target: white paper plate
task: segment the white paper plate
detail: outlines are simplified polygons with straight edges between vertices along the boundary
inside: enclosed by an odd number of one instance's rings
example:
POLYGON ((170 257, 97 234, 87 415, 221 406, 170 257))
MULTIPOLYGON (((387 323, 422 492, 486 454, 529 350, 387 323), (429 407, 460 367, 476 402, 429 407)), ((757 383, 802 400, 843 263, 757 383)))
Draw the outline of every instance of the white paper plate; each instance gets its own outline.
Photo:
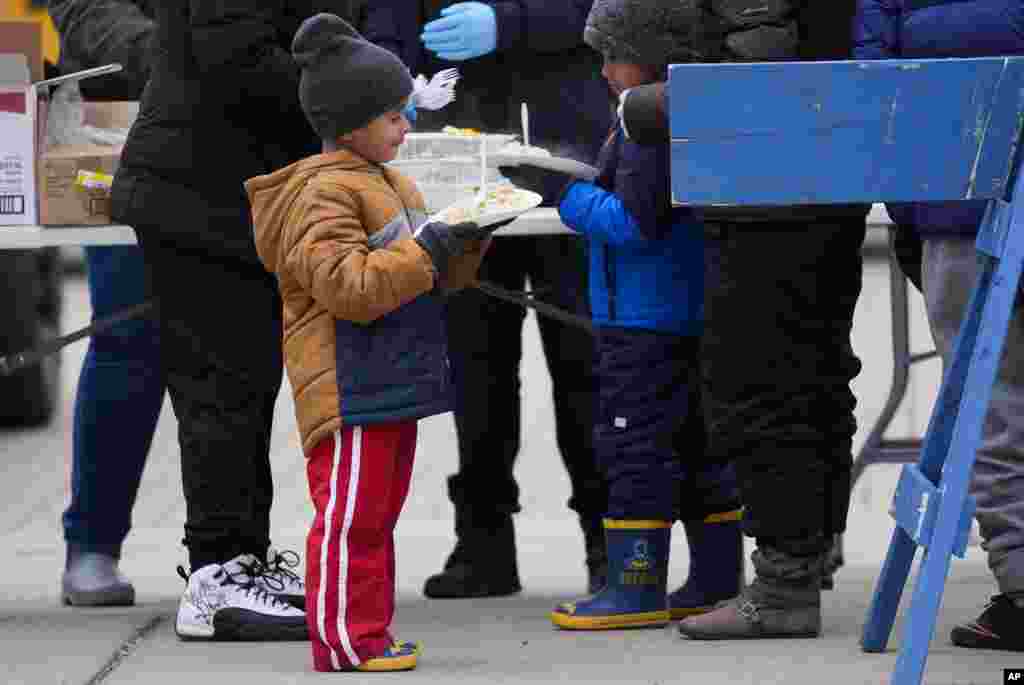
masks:
MULTIPOLYGON (((537 193, 519 188, 518 193, 523 198, 521 203, 516 208, 497 212, 491 212, 480 215, 473 221, 483 228, 508 219, 514 218, 540 205, 543 200, 542 196, 537 193)), ((476 199, 472 197, 456 202, 430 217, 429 221, 440 221, 448 223, 459 223, 450 221, 446 217, 449 212, 455 209, 471 206, 476 199)))
POLYGON ((551 157, 532 155, 509 155, 497 154, 488 156, 488 162, 498 166, 512 166, 529 165, 567 174, 574 177, 586 180, 592 180, 598 176, 598 169, 592 166, 569 158, 551 157))

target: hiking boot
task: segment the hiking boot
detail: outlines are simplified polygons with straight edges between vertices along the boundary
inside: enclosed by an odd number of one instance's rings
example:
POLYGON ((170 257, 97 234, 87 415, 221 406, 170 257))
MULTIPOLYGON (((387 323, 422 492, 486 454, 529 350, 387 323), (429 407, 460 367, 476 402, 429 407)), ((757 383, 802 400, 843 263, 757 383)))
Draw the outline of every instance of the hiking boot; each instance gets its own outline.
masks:
POLYGON ((604 536, 603 519, 580 516, 580 523, 584 538, 585 554, 585 563, 587 571, 587 592, 592 595, 597 593, 607 584, 608 572, 608 560, 604 536))
POLYGON ((179 604, 175 628, 176 633, 181 640, 242 641, 263 641, 308 640, 306 614, 268 591, 243 569, 253 555, 242 555, 224 565, 210 564, 188 574, 179 566, 178 573, 186 582, 186 587, 179 604))
POLYGON ((482 521, 470 522, 456 528, 458 537, 454 550, 448 558, 443 571, 428 578, 425 583, 423 591, 427 598, 446 599, 492 597, 512 595, 521 592, 517 566, 514 529, 511 516, 504 516, 491 523, 482 521))
POLYGON ((992 649, 1012 651, 1024 651, 1024 597, 1015 600, 1003 593, 992 597, 989 603, 975 621, 969 623, 956 625, 951 632, 952 644, 962 647, 981 649, 992 649))
POLYGON ((604 523, 608 563, 608 582, 598 593, 579 601, 560 603, 550 614, 551 622, 559 628, 575 630, 602 630, 644 627, 662 627, 670 621, 667 605, 666 591, 671 521, 621 520, 606 519, 604 523))
POLYGON ((788 545, 776 547, 760 544, 752 555, 757 577, 737 597, 719 605, 710 612, 686 618, 680 622, 679 631, 682 636, 694 639, 749 639, 815 637, 820 636, 821 624, 820 596, 821 592, 821 577, 826 547, 817 539, 802 541, 789 541, 788 545), (787 550, 798 550, 800 555, 787 550))
POLYGON ((743 586, 744 565, 743 540, 741 525, 742 511, 738 510, 709 515, 705 519, 684 521, 690 557, 688 575, 684 585, 668 595, 668 605, 672 619, 676 620, 710 611, 720 602, 736 597, 743 586))
POLYGON ((135 594, 134 587, 118 570, 118 560, 112 556, 98 553, 69 553, 69 563, 62 576, 62 601, 65 605, 80 606, 130 606, 134 604, 135 594))

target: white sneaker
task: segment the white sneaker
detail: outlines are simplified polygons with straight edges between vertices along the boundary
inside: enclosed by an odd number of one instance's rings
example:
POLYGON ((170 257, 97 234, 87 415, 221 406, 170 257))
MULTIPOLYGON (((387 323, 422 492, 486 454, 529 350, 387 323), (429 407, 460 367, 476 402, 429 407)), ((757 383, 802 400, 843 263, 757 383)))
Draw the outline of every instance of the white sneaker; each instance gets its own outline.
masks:
POLYGON ((210 564, 187 575, 180 566, 177 571, 188 583, 179 604, 175 632, 182 640, 234 640, 257 641, 304 640, 308 637, 305 612, 293 607, 240 573, 231 574, 229 568, 234 561, 224 565, 210 564))
POLYGON ((255 555, 245 554, 239 556, 224 565, 226 571, 239 581, 246 582, 250 581, 298 609, 305 611, 305 586, 303 577, 293 571, 300 564, 299 555, 292 551, 278 552, 272 548, 267 552, 267 562, 260 561, 255 555))

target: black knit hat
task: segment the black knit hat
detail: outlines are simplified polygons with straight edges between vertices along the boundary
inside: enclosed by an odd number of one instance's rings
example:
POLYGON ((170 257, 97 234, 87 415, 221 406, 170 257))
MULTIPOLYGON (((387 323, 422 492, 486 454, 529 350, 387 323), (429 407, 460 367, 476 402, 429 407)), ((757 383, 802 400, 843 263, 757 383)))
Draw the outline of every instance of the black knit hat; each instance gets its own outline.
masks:
POLYGON ((583 39, 592 48, 615 60, 656 66, 696 61, 701 58, 702 48, 699 41, 702 15, 699 0, 594 0, 586 22, 583 39))
POLYGON ((385 112, 401 108, 413 90, 413 79, 404 64, 392 53, 367 41, 346 21, 334 14, 320 13, 305 20, 296 32, 292 45, 293 56, 302 69, 299 90, 299 99, 305 115, 318 135, 325 140, 331 140, 362 127, 385 112))

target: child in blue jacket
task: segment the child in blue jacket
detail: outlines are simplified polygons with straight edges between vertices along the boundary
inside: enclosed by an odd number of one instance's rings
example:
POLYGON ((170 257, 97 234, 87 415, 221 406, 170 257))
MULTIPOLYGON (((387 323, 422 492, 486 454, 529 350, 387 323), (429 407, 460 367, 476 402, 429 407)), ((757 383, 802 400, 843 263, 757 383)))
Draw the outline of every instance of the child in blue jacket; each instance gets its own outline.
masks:
MULTIPOLYGON (((590 256, 590 300, 597 338, 599 406, 594 435, 599 464, 608 479, 610 491, 604 527, 609 564, 607 585, 595 595, 579 601, 561 604, 550 614, 555 626, 586 630, 665 625, 670 620, 709 609, 715 602, 738 594, 742 568, 742 543, 735 476, 729 465, 703 465, 703 422, 700 409, 698 342, 702 327, 704 250, 701 227, 688 209, 672 207, 669 191, 669 145, 645 148, 628 141, 617 120, 598 158, 599 175, 594 182, 574 181, 565 189, 558 209, 563 223, 587 237, 590 256), (666 586, 671 525, 676 518, 683 521, 692 555, 688 583, 670 596, 666 586)), ((596 0, 589 15, 583 39, 604 56, 603 74, 614 91, 664 79, 666 65, 687 59, 675 47, 694 21, 690 7, 661 0, 631 1, 625 13, 623 0, 596 0)))

